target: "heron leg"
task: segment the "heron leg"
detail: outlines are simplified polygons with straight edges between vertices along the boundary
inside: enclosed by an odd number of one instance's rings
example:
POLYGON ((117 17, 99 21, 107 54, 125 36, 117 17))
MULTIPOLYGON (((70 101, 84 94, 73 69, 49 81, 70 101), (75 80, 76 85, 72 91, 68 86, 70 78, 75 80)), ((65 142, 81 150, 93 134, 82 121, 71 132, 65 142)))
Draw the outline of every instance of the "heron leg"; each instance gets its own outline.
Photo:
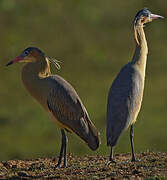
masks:
POLYGON ((108 160, 107 165, 111 164, 112 163, 116 163, 113 159, 113 147, 111 146, 110 154, 109 158, 109 162, 108 160))
POLYGON ((62 161, 63 154, 64 146, 65 142, 64 144, 65 140, 64 140, 66 136, 64 131, 65 130, 61 129, 62 139, 61 147, 59 157, 58 164, 57 162, 56 169, 58 166, 59 168, 62 161))
POLYGON ((132 160, 130 161, 134 162, 137 161, 135 156, 134 149, 133 136, 133 125, 131 125, 130 132, 130 139, 132 152, 132 160))
POLYGON ((67 140, 68 140, 66 135, 63 129, 62 136, 64 147, 64 163, 62 167, 67 167, 67 140))

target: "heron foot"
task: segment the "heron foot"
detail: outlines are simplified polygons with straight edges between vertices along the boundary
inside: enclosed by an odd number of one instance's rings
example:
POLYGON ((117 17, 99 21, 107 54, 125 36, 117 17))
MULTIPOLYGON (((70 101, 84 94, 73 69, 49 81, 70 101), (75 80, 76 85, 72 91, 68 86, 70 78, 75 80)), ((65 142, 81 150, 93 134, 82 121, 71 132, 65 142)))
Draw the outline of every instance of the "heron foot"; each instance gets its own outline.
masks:
POLYGON ((62 168, 67 168, 67 164, 65 164, 60 167, 62 168))
POLYGON ((132 158, 131 162, 140 162, 141 160, 134 158, 132 158))
POLYGON ((54 170, 58 168, 67 168, 67 164, 63 164, 61 167, 60 164, 57 164, 54 168, 54 170))
POLYGON ((53 167, 54 170, 58 169, 59 167, 60 169, 60 165, 55 165, 57 166, 53 167))
POLYGON ((117 164, 115 163, 117 162, 112 159, 110 160, 106 163, 107 166, 111 164, 117 164))

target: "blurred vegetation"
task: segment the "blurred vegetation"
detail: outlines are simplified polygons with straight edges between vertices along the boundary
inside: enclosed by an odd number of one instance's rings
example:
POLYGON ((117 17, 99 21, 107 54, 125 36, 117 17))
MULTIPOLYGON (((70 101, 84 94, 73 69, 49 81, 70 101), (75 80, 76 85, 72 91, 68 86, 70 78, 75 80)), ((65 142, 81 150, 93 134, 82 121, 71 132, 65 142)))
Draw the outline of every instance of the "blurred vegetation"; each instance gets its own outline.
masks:
MULTIPOLYGON (((106 106, 108 90, 115 76, 119 71, 121 67, 131 59, 134 51, 134 45, 132 23, 134 17, 138 10, 144 7, 148 7, 153 12, 167 17, 167 12, 166 10, 167 2, 163 1, 137 0, 120 1, 108 0, 103 1, 97 0, 72 0, 68 1, 62 0, 52 0, 48 1, 42 0, 0 0, 0 20, 1 24, 0 33, 1 38, 0 45, 1 50, 0 65, 0 143, 1 150, 0 155, 0 160, 6 160, 16 158, 29 158, 45 156, 56 156, 60 148, 60 134, 59 130, 54 122, 50 121, 48 116, 38 103, 32 99, 23 86, 20 76, 22 65, 18 64, 6 68, 4 65, 11 60, 27 47, 32 46, 38 47, 51 57, 55 57, 63 62, 61 70, 57 71, 53 66, 52 71, 62 76, 74 86, 87 109, 93 122, 95 123, 101 134, 102 143, 98 151, 92 153, 88 148, 76 135, 68 135, 69 141, 68 152, 72 152, 79 155, 87 154, 108 154, 110 149, 106 147, 105 132, 106 106)), ((148 24, 145 30, 148 42, 149 48, 144 98, 142 108, 135 127, 135 147, 138 152, 149 150, 160 151, 167 151, 167 146, 166 142, 167 136, 167 123, 166 119, 167 113, 167 86, 166 82, 167 70, 167 53, 166 48, 167 40, 167 22, 161 20, 148 24)), ((116 152, 130 152, 129 133, 128 131, 122 135, 118 144, 115 149, 116 152)))

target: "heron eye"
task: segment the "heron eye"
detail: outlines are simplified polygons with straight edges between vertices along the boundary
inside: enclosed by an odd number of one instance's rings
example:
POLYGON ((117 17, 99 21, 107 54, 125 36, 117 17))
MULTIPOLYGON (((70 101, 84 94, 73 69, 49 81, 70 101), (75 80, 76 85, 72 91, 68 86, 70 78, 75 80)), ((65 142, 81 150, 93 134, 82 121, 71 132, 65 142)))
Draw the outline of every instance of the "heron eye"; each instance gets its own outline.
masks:
POLYGON ((145 12, 144 15, 145 17, 149 17, 151 15, 149 13, 145 12))
POLYGON ((25 51, 24 54, 26 56, 30 53, 27 51, 25 51))

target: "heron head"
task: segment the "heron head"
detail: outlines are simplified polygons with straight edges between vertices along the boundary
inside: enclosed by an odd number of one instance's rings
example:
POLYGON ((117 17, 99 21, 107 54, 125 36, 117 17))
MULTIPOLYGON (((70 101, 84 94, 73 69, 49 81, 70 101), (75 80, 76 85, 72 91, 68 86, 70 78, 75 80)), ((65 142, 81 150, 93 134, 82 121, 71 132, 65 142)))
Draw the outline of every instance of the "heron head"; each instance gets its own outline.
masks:
POLYGON ((39 49, 35 47, 29 47, 25 49, 22 53, 7 64, 6 66, 19 62, 28 62, 26 63, 31 62, 36 62, 40 60, 42 56, 45 56, 43 52, 39 49))
POLYGON ((164 17, 159 15, 153 14, 147 9, 149 8, 144 8, 138 12, 135 17, 134 24, 137 25, 142 25, 152 21, 156 19, 163 19, 164 17))

